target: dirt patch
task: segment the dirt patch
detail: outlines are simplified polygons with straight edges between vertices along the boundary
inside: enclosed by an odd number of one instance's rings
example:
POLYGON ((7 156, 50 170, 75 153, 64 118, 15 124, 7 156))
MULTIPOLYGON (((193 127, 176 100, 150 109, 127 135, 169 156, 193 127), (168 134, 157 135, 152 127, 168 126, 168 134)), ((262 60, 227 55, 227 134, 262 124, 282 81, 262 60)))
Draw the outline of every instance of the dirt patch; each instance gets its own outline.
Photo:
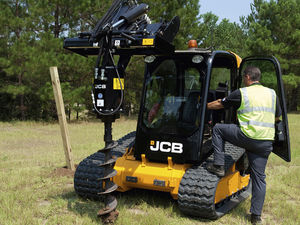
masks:
POLYGON ((119 212, 116 210, 113 211, 105 215, 101 216, 99 216, 104 224, 113 225, 117 218, 118 218, 119 212))
POLYGON ((69 183, 65 185, 67 186, 65 187, 70 188, 74 188, 74 184, 73 183, 69 183))
MULTIPOLYGON (((57 168, 50 174, 53 176, 61 177, 60 176, 74 177, 74 175, 75 171, 73 171, 65 167, 61 168, 57 168)), ((76 165, 75 167, 77 167, 76 165)))
POLYGON ((47 206, 51 205, 51 202, 47 200, 39 200, 38 203, 39 206, 47 206))
POLYGON ((129 212, 136 215, 144 215, 147 213, 145 211, 138 209, 133 209, 135 208, 131 209, 128 209, 129 212))

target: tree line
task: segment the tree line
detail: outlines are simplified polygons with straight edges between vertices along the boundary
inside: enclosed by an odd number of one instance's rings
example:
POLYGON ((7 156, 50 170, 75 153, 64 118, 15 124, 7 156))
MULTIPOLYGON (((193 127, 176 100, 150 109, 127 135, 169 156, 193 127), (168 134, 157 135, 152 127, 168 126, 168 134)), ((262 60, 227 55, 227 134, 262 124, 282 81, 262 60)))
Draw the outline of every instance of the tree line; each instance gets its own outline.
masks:
MULTIPOLYGON (((91 30, 110 6, 113 0, 4 0, 0 4, 1 9, 0 14, 0 120, 49 120, 57 118, 49 71, 49 66, 57 66, 59 70, 64 99, 67 113, 77 115, 81 112, 91 112, 92 108, 90 95, 95 61, 93 57, 86 58, 72 53, 62 48, 64 38, 76 36, 79 32, 91 30)), ((201 14, 201 0, 160 0, 156 1, 144 0, 143 2, 149 5, 151 9, 148 14, 153 21, 169 20, 177 14, 181 20, 181 26, 179 32, 174 41, 176 49, 185 49, 189 39, 196 39, 200 47, 210 47, 221 50, 230 50, 243 57, 251 55, 273 55, 279 59, 282 69, 288 108, 289 111, 297 111, 300 106, 300 92, 298 87, 300 83, 300 0, 254 0, 251 6, 251 13, 247 16, 240 18, 240 24, 230 22, 226 19, 219 21, 219 17, 211 13, 201 14)), ((125 105, 127 113, 137 113, 143 80, 143 72, 142 58, 136 57, 130 62, 126 75, 125 84, 126 88, 125 99, 125 105)))

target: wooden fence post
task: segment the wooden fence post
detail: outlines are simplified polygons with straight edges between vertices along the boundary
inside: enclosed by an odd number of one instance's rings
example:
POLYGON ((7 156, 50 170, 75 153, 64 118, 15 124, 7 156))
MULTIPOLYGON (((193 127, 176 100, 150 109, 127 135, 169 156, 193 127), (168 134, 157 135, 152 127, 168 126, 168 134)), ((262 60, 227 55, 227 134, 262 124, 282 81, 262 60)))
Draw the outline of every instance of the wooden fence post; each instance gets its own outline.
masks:
POLYGON ((54 94, 59 122, 61 131, 62 139, 64 147, 65 157, 68 169, 71 169, 73 172, 75 169, 72 154, 71 147, 69 139, 69 133, 68 131, 66 118, 64 105, 63 100, 60 83, 57 67, 50 67, 50 71, 52 83, 54 94))

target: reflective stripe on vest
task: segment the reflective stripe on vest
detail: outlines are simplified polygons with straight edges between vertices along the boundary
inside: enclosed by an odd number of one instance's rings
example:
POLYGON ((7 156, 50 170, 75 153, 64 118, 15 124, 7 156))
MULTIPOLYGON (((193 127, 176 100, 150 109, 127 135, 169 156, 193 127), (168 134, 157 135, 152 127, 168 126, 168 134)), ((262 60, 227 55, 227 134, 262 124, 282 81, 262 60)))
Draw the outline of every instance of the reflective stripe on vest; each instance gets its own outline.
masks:
POLYGON ((274 140, 275 130, 274 125, 275 121, 276 101, 276 95, 275 90, 264 87, 261 85, 254 85, 247 87, 240 89, 241 93, 241 105, 238 111, 238 117, 241 129, 245 135, 251 138, 259 140, 274 140))

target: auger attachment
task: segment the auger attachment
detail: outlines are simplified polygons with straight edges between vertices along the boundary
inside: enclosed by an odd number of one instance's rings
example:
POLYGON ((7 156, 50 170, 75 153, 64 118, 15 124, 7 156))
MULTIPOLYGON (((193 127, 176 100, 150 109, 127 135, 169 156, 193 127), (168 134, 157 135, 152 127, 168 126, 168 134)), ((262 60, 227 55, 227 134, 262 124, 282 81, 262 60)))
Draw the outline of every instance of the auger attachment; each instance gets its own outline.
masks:
POLYGON ((104 216, 112 212, 116 209, 117 205, 117 201, 116 199, 111 193, 115 191, 118 187, 115 183, 111 181, 111 178, 115 176, 117 174, 116 170, 112 169, 117 159, 114 157, 112 157, 111 150, 119 145, 118 144, 118 143, 112 140, 112 124, 118 116, 114 115, 109 115, 111 116, 105 116, 101 117, 101 119, 104 123, 105 127, 105 136, 104 134, 105 147, 98 151, 103 153, 104 155, 104 161, 100 164, 98 166, 103 168, 104 172, 103 173, 103 177, 99 177, 97 181, 102 182, 102 191, 98 193, 98 195, 102 195, 104 199, 105 206, 104 208, 99 210, 97 215, 100 216, 104 216))

